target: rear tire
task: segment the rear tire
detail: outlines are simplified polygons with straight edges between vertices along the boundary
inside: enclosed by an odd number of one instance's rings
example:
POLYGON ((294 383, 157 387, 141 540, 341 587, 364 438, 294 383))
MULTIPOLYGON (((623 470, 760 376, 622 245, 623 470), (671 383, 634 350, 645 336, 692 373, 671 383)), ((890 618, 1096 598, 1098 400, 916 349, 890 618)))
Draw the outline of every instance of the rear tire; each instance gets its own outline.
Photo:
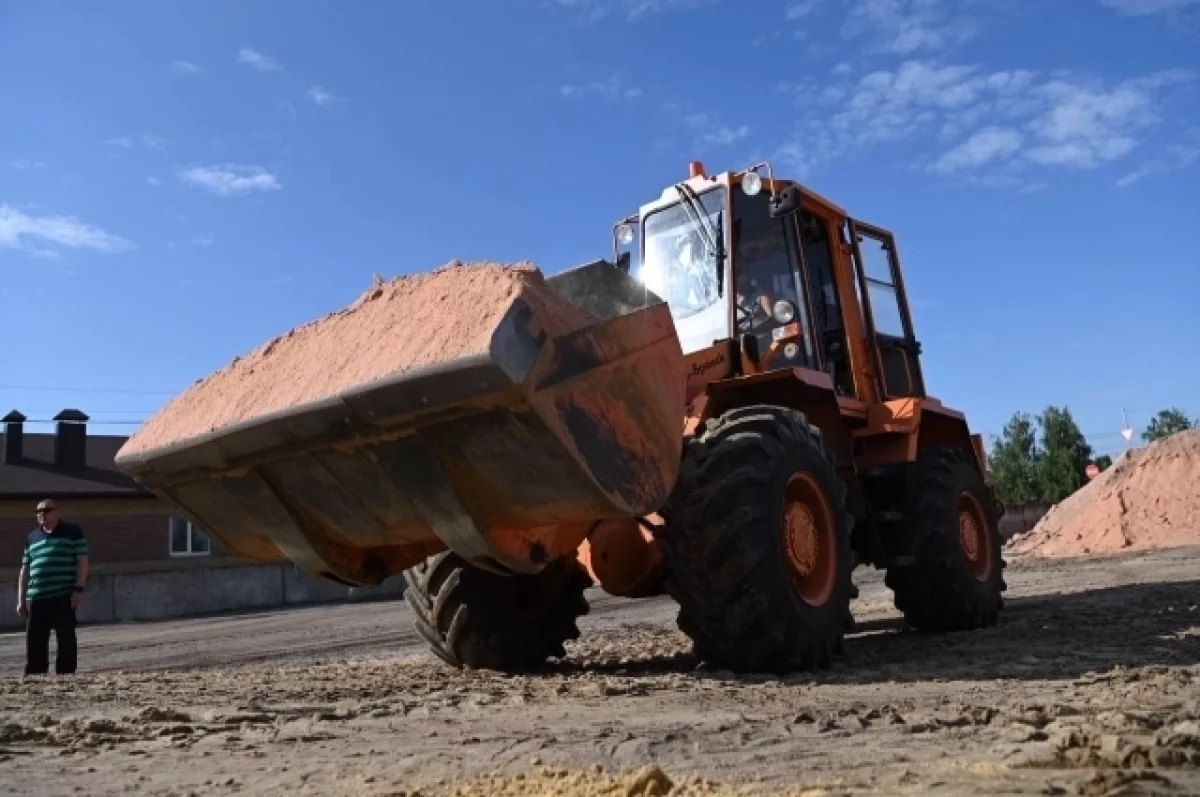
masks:
POLYGON ((923 449, 919 454, 907 515, 913 519, 915 565, 888 570, 884 582, 893 591, 895 607, 903 613, 907 623, 915 629, 936 632, 978 629, 997 623, 1006 585, 1001 573, 1005 566, 998 528, 998 517, 990 491, 972 458, 964 449, 939 447, 923 449))
POLYGON ((535 575, 502 576, 471 566, 451 551, 435 555, 407 572, 405 598, 414 613, 414 626, 436 656, 453 667, 523 673, 541 667, 549 658, 565 658, 565 641, 580 637, 576 619, 590 611, 584 592, 591 586, 591 579, 573 557, 557 560, 535 575))
POLYGON ((827 668, 841 646, 850 618, 851 561, 850 534, 853 521, 846 507, 846 489, 817 430, 798 411, 772 406, 752 406, 734 409, 707 423, 704 432, 687 441, 679 480, 664 514, 668 521, 661 538, 666 560, 665 590, 679 603, 678 625, 693 641, 697 655, 709 663, 737 672, 787 672, 827 668))

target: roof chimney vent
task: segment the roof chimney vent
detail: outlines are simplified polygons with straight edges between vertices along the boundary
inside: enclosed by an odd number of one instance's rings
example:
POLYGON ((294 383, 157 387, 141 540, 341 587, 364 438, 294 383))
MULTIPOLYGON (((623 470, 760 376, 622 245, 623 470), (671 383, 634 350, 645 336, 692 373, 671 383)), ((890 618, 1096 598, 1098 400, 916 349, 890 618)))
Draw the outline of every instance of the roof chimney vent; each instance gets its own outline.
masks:
POLYGON ((3 448, 0 452, 0 460, 5 464, 20 464, 23 457, 23 424, 28 418, 15 409, 1 419, 4 425, 4 441, 3 448))
POLYGON ((56 468, 69 471, 77 471, 85 469, 87 465, 86 458, 87 429, 86 422, 90 419, 87 415, 76 409, 65 409, 52 419, 57 422, 54 449, 54 463, 56 468))

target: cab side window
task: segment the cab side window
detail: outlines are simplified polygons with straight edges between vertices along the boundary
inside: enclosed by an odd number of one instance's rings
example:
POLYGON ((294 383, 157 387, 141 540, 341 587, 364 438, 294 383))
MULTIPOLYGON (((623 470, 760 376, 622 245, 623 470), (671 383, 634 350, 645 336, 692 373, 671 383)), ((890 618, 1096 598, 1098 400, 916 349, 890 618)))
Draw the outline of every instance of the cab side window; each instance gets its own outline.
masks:
POLYGON ((804 260, 808 268, 810 283, 814 296, 814 326, 822 353, 826 371, 833 379, 836 391, 841 395, 853 395, 853 386, 840 301, 835 280, 827 225, 825 221, 802 209, 799 215, 800 237, 804 260))

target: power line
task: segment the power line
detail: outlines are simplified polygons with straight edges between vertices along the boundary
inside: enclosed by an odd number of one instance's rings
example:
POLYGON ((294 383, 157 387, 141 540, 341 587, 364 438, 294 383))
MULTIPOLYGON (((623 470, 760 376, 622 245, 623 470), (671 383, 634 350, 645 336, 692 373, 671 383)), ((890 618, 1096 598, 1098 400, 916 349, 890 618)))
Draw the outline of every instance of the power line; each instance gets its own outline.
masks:
MULTIPOLYGON (((136 426, 145 423, 145 420, 88 420, 87 425, 92 426, 101 425, 116 426, 123 425, 136 426)), ((26 419, 24 423, 31 424, 53 424, 58 422, 51 419, 26 419)))
POLYGON ((57 392, 98 393, 141 395, 175 395, 180 391, 162 391, 104 388, 91 388, 52 386, 6 385, 0 385, 0 390, 46 391, 57 392))
MULTIPOLYGON (((99 416, 124 415, 136 415, 140 417, 145 417, 158 411, 153 408, 143 408, 141 409, 109 409, 97 410, 88 413, 90 418, 95 418, 99 416)), ((58 413, 63 408, 48 409, 44 408, 36 409, 31 409, 21 408, 22 413, 35 416, 42 415, 53 415, 58 413)))
MULTIPOLYGON (((149 414, 159 412, 154 408, 148 408, 144 407, 139 409, 97 409, 95 415, 142 415, 142 418, 149 414)), ((40 409, 25 409, 23 406, 20 411, 34 415, 53 415, 61 411, 62 407, 56 407, 48 410, 45 406, 40 409)))

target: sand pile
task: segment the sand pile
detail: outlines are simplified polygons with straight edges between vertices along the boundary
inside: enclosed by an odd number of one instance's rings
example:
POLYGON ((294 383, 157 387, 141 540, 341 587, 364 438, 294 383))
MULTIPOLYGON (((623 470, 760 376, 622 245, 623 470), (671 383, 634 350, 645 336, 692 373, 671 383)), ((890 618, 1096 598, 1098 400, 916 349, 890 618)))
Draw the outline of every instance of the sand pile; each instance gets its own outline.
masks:
POLYGON ((1196 545, 1200 545, 1200 430, 1189 430, 1155 442, 1120 458, 1116 463, 1070 497, 1053 507, 1032 530, 1010 539, 1006 547, 1011 553, 1055 557, 1196 545))
POLYGON ((379 280, 348 307, 279 336, 204 379, 168 403, 125 443, 122 454, 149 450, 299 404, 330 397, 359 384, 442 361, 484 353, 497 324, 516 298, 524 298, 549 334, 558 335, 584 326, 595 319, 554 292, 533 264, 462 263, 454 261, 431 272, 403 276, 389 282, 379 280))

